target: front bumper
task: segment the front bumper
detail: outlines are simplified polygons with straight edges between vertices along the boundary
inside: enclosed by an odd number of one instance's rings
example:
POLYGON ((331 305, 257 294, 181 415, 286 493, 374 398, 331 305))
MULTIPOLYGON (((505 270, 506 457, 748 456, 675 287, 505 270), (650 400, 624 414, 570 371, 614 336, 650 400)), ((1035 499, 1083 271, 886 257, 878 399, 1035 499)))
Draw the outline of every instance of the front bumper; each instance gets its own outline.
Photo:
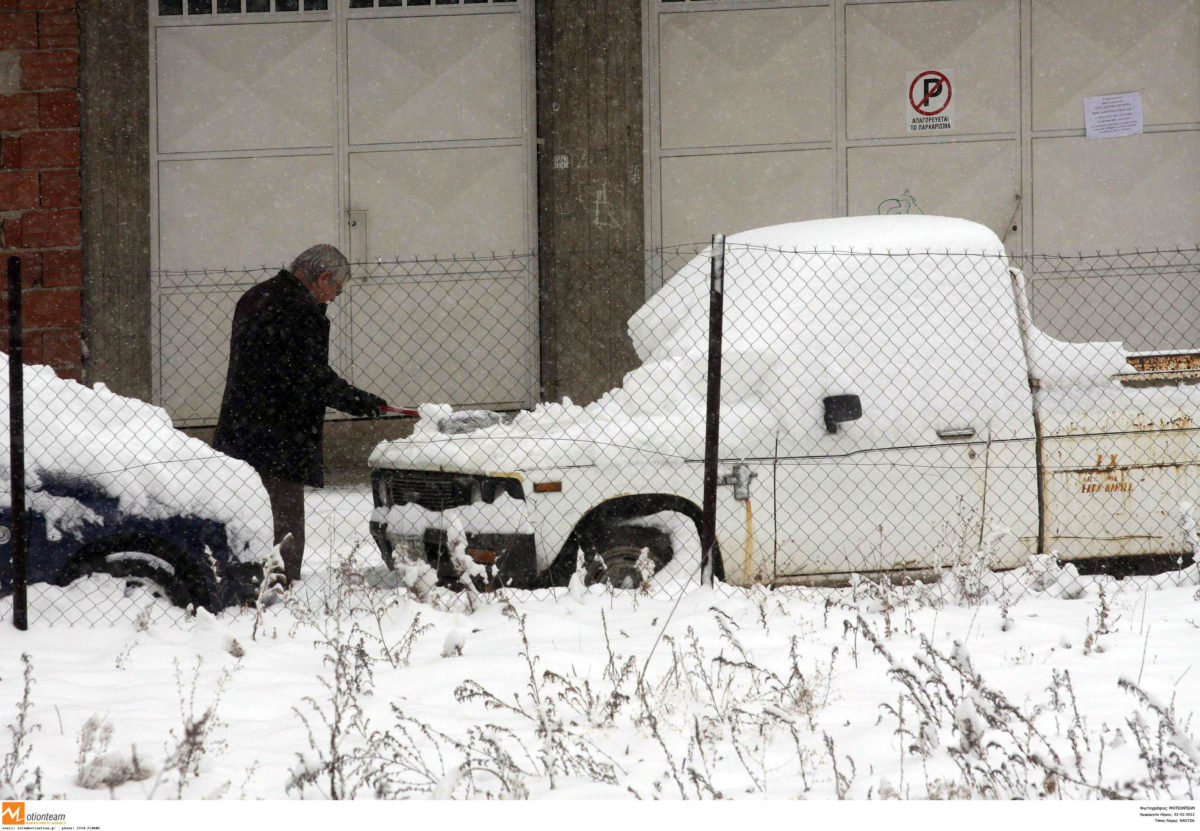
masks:
MULTIPOLYGON (((492 577, 491 587, 534 588, 537 584, 536 553, 534 535, 519 533, 487 533, 466 531, 467 553, 474 561, 487 567, 492 577)), ((421 556, 436 570, 440 584, 458 584, 459 575, 451 559, 446 530, 427 527, 421 536, 389 534, 388 523, 373 519, 369 524, 370 533, 379 547, 384 560, 389 568, 395 569, 398 547, 406 546, 411 554, 421 556)))

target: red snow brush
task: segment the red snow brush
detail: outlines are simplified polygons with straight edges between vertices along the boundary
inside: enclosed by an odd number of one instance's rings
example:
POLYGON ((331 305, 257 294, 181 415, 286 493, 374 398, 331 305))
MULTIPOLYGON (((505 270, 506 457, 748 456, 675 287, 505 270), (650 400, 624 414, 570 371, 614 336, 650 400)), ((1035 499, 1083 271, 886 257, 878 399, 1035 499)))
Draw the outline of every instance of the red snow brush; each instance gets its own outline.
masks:
POLYGON ((419 417, 419 413, 416 409, 400 408, 391 406, 386 404, 381 406, 382 411, 386 413, 411 417, 419 417))

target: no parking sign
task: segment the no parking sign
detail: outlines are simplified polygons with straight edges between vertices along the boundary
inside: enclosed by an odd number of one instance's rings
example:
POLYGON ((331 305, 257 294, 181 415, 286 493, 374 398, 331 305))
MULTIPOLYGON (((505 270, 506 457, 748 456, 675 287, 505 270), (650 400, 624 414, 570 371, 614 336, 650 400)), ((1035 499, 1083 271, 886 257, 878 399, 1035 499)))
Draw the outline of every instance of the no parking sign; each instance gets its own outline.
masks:
POLYGON ((908 133, 928 133, 953 130, 953 89, 948 73, 937 70, 923 70, 907 73, 908 133))

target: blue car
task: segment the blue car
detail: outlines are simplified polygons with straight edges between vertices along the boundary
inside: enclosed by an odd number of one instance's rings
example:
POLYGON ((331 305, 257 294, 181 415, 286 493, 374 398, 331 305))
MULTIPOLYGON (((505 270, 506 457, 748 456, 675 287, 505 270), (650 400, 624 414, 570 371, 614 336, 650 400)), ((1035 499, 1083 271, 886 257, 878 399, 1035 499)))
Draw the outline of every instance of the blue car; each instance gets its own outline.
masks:
MULTIPOLYGON (((90 574, 103 573, 143 587, 181 607, 203 607, 214 612, 255 598, 263 573, 261 564, 240 562, 230 550, 225 523, 207 518, 183 516, 155 519, 124 512, 116 500, 87 480, 43 474, 37 488, 26 491, 27 584, 46 583, 64 586, 90 574), (48 515, 48 508, 66 505, 71 509, 70 521, 48 515)), ((13 587, 12 508, 0 508, 0 596, 11 594, 13 587)))

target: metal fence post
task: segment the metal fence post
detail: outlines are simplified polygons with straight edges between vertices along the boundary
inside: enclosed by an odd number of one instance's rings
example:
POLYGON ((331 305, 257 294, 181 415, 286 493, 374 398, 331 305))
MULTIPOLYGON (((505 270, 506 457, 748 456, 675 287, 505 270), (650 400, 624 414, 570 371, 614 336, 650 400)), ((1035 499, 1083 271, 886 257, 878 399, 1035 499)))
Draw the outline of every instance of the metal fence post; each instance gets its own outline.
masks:
POLYGON ((13 594, 13 625, 19 630, 27 630, 26 552, 25 525, 24 417, 23 406, 23 349, 21 259, 12 255, 7 261, 9 312, 9 399, 10 421, 10 473, 12 526, 11 530, 13 594))
POLYGON ((713 553, 715 545, 716 515, 716 493, 718 474, 719 430, 721 383, 725 236, 717 233, 712 239, 710 290, 709 331, 704 474, 703 495, 703 513, 701 533, 701 585, 711 586, 713 579, 713 553))

